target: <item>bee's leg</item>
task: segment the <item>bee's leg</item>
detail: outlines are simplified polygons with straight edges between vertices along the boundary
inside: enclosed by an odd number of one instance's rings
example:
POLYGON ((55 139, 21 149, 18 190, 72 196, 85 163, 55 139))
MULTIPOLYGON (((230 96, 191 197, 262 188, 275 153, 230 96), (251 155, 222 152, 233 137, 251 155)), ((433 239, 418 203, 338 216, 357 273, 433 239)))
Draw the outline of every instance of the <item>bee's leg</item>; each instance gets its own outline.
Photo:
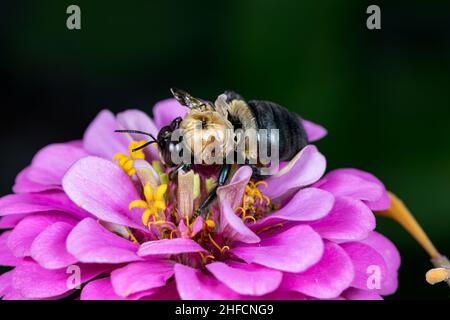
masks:
POLYGON ((260 179, 261 177, 261 168, 259 167, 255 164, 251 164, 249 165, 251 168, 253 173, 252 174, 252 178, 260 179))
POLYGON ((225 184, 230 174, 232 168, 231 164, 225 164, 221 169, 218 179, 218 183, 214 188, 203 201, 199 206, 196 211, 195 211, 193 216, 194 218, 202 214, 216 198, 217 194, 217 189, 225 184))
POLYGON ((184 170, 189 170, 191 166, 189 165, 191 164, 181 163, 178 167, 169 174, 169 179, 171 180, 175 179, 175 178, 179 172, 179 171, 184 170))
POLYGON ((252 178, 258 180, 262 180, 267 179, 270 175, 266 172, 264 171, 268 169, 267 167, 262 167, 255 164, 249 164, 253 172, 252 174, 252 178))

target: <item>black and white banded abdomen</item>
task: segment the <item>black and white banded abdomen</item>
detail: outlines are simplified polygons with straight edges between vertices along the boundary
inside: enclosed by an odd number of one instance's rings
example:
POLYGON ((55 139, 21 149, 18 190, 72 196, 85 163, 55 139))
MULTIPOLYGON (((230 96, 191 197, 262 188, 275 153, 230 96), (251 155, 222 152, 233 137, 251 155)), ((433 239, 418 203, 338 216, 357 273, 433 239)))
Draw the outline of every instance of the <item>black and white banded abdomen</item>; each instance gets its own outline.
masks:
POLYGON ((274 141, 270 135, 270 129, 278 129, 278 133, 279 137, 278 141, 279 159, 281 161, 289 161, 302 149, 308 144, 307 136, 300 117, 274 102, 253 100, 247 103, 254 115, 258 129, 268 129, 268 141, 274 141))

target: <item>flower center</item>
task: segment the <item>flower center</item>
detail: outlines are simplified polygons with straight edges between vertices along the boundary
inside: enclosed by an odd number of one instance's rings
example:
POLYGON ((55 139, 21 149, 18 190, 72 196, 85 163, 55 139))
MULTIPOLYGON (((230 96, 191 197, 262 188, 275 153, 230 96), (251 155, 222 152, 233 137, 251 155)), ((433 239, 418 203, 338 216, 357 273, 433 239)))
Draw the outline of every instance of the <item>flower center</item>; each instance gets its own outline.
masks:
MULTIPOLYGON (((195 255, 182 255, 174 259, 181 259, 185 264, 198 266, 227 258, 230 247, 227 239, 219 231, 218 225, 220 213, 219 206, 215 205, 211 206, 206 217, 200 216, 191 219, 192 212, 181 212, 190 206, 183 207, 181 202, 192 197, 193 208, 201 202, 200 189, 204 190, 204 193, 208 193, 216 183, 216 178, 210 177, 201 177, 197 174, 197 185, 186 177, 183 183, 176 179, 171 181, 161 178, 169 173, 155 161, 148 165, 159 177, 149 182, 142 180, 143 175, 134 168, 135 159, 145 160, 145 153, 141 150, 132 152, 137 147, 146 142, 144 140, 130 143, 128 155, 119 153, 114 156, 114 161, 129 175, 141 194, 141 198, 133 200, 129 205, 130 210, 137 208, 142 209, 141 218, 142 223, 148 228, 148 232, 137 230, 129 230, 131 240, 140 243, 152 240, 183 238, 193 239, 208 252, 195 255), (184 192, 186 188, 199 191, 197 192, 184 192), (180 199, 180 194, 185 196, 180 199)), ((246 224, 249 220, 254 223, 272 211, 274 207, 268 197, 262 194, 260 187, 267 187, 267 182, 261 181, 256 182, 250 181, 246 187, 242 200, 242 205, 235 211, 246 224)))

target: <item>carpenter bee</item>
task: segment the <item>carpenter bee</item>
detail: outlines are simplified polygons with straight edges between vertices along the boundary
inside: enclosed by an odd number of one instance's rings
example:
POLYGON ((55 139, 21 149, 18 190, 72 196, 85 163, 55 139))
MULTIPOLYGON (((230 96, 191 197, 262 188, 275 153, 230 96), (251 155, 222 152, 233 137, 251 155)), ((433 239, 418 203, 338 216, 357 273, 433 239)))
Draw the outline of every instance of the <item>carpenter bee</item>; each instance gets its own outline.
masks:
MULTIPOLYGON (((172 87, 171 91, 174 97, 180 104, 190 109, 184 119, 179 117, 173 120, 169 125, 162 128, 156 138, 150 134, 141 131, 131 130, 117 130, 117 132, 139 133, 149 135, 153 139, 132 151, 141 149, 155 142, 159 148, 162 160, 166 166, 173 167, 178 166, 170 174, 171 179, 180 170, 190 168, 192 163, 208 164, 212 154, 210 146, 214 145, 214 152, 218 152, 221 158, 238 157, 243 160, 243 164, 251 165, 255 177, 262 179, 267 176, 261 174, 262 169, 266 168, 268 163, 262 163, 258 146, 260 141, 265 141, 268 149, 277 151, 279 161, 290 161, 308 142, 300 117, 274 102, 254 100, 246 102, 242 96, 232 91, 227 91, 219 96, 214 103, 195 98, 186 92, 172 87), (189 151, 192 157, 190 163, 173 163, 172 154, 181 152, 185 149, 189 151), (178 128, 183 132, 181 140, 174 141, 172 135, 178 128), (248 132, 254 132, 253 138, 256 140, 256 144, 250 143, 248 132)), ((231 172, 231 165, 227 160, 221 167, 219 174, 217 186, 210 192, 197 209, 195 216, 200 214, 215 200, 217 188, 225 184, 231 172)))

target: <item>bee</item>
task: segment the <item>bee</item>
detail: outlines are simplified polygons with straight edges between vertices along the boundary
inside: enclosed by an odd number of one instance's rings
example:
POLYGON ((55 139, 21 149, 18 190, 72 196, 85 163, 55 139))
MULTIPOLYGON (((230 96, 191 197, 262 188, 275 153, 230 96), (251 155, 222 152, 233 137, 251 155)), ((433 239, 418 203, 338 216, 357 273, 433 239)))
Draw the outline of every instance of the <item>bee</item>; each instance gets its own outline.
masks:
MULTIPOLYGON (((226 91, 218 97, 214 103, 199 99, 182 90, 172 88, 171 93, 180 104, 190 109, 183 119, 179 117, 174 119, 171 123, 160 130, 156 138, 148 133, 135 130, 116 130, 122 132, 145 134, 154 139, 133 150, 137 151, 153 143, 158 144, 162 160, 167 167, 177 167, 169 174, 172 179, 181 169, 189 169, 193 163, 207 164, 211 157, 211 151, 216 152, 224 158, 238 156, 253 168, 253 176, 263 180, 268 175, 261 175, 261 170, 268 166, 260 161, 257 143, 249 143, 247 132, 254 132, 257 142, 264 140, 267 144, 267 149, 277 150, 279 161, 289 161, 302 149, 308 144, 307 136, 299 116, 274 102, 255 100, 245 101, 243 97, 234 91, 226 91), (187 149, 192 156, 191 162, 173 163, 172 154, 182 152, 187 149), (172 135, 179 128, 183 134, 180 140, 173 139, 172 135), (242 149, 236 150, 238 145, 244 145, 242 149)), ((213 202, 216 197, 217 188, 225 184, 233 166, 225 160, 221 166, 216 187, 210 192, 199 206, 194 215, 199 215, 213 202)))

